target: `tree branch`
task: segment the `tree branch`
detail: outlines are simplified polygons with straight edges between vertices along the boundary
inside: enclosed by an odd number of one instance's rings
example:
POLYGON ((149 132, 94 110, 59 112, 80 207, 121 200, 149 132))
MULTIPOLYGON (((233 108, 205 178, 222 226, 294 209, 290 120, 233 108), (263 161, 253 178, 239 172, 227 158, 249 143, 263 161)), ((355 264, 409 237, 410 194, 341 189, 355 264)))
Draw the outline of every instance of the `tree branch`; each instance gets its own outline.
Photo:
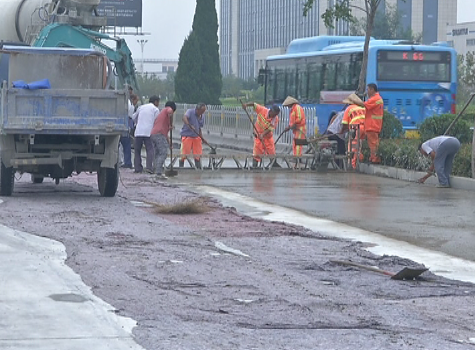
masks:
POLYGON ((360 10, 365 13, 368 14, 368 12, 363 8, 359 6, 353 5, 348 5, 349 8, 354 8, 360 10))

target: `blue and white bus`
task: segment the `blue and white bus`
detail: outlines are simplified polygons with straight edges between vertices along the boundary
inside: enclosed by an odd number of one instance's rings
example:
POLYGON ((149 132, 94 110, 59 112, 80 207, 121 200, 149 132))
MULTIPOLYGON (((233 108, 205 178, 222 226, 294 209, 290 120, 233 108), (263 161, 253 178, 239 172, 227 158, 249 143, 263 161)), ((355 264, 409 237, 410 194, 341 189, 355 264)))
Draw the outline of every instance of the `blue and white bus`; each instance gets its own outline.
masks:
MULTIPOLYGON (((366 83, 376 83, 384 100, 385 109, 397 116, 406 130, 417 129, 418 125, 427 117, 447 113, 455 113, 457 82, 457 58, 455 50, 444 43, 435 43, 431 45, 418 45, 405 41, 371 39, 369 49, 366 83)), ((261 70, 265 84, 265 105, 283 102, 287 95, 295 96, 304 106, 315 106, 317 111, 319 131, 325 131, 331 111, 343 109, 342 100, 357 90, 363 55, 364 37, 343 37, 321 36, 294 40, 290 44, 286 54, 267 57, 265 70, 261 70)))

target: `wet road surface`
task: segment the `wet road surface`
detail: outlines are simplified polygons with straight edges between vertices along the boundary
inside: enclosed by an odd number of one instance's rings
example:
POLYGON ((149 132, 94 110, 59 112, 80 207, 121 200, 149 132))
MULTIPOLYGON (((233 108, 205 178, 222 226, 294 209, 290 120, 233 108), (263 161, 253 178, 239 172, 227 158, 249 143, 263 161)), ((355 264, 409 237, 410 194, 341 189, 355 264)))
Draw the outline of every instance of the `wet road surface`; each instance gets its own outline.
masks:
POLYGON ((241 171, 197 172, 183 169, 175 181, 212 186, 251 197, 264 202, 298 210, 317 217, 343 223, 432 250, 438 251, 460 258, 475 261, 475 229, 473 222, 475 215, 475 193, 471 192, 451 189, 441 189, 430 186, 359 174, 330 172, 326 174, 311 172, 257 172, 241 171))

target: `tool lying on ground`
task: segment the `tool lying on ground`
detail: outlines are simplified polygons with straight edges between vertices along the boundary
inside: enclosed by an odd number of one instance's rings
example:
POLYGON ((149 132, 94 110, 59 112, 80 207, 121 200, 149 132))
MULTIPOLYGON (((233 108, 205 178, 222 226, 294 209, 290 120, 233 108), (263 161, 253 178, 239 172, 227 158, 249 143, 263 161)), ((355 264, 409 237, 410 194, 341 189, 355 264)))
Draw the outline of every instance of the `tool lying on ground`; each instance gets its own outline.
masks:
POLYGON ((193 127, 190 127, 190 128, 202 141, 204 143, 211 148, 210 154, 217 154, 216 149, 218 147, 214 147, 205 140, 193 127))
POLYGON ((342 265, 348 266, 352 266, 364 269, 386 275, 391 277, 391 279, 398 280, 407 280, 414 279, 419 276, 424 272, 428 271, 428 268, 408 268, 406 267, 400 271, 396 273, 394 273, 377 268, 371 266, 363 265, 349 261, 330 260, 330 262, 342 265))
POLYGON ((177 171, 173 169, 173 141, 172 134, 173 124, 170 128, 170 168, 165 171, 165 175, 169 177, 173 177, 178 175, 178 173, 177 171))

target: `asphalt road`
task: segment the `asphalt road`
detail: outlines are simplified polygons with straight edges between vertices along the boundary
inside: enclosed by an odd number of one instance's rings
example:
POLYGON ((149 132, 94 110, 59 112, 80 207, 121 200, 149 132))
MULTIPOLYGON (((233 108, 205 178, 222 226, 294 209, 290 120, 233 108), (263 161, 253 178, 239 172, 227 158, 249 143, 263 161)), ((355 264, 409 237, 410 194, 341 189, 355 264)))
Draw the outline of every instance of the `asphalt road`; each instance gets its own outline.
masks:
POLYGON ((455 257, 475 261, 475 228, 473 222, 475 215, 475 193, 471 192, 451 189, 440 189, 430 185, 422 185, 390 179, 352 173, 334 173, 320 174, 313 172, 256 172, 240 171, 198 172, 185 170, 180 172, 179 181, 212 186, 251 197, 264 202, 298 210, 313 216, 346 224, 431 250, 442 252, 455 257))

